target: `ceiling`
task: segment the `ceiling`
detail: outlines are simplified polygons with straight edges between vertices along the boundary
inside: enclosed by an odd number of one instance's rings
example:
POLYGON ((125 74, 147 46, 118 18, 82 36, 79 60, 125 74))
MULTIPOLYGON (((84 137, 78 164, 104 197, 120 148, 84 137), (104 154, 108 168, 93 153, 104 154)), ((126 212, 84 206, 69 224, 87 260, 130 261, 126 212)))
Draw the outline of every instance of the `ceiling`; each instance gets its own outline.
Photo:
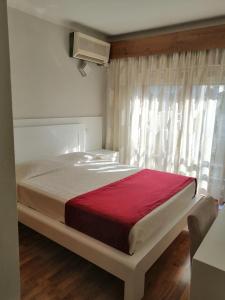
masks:
POLYGON ((50 21, 70 26, 74 23, 78 23, 96 30, 110 36, 151 29, 211 18, 217 17, 225 15, 225 0, 8 0, 8 4, 13 7, 50 21))

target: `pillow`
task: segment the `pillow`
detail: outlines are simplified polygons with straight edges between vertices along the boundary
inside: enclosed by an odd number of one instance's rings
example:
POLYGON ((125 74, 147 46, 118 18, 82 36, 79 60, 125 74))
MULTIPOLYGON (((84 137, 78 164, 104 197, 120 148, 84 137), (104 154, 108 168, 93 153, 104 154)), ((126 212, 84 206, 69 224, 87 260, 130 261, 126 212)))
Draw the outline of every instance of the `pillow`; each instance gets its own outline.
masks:
POLYGON ((62 168, 64 165, 63 163, 59 161, 43 160, 38 160, 36 161, 31 161, 23 163, 17 164, 16 167, 16 178, 17 182, 23 180, 27 179, 46 173, 62 168))
POLYGON ((73 153, 69 153, 58 156, 57 159, 59 161, 69 162, 76 163, 83 163, 98 159, 97 155, 86 152, 71 152, 73 153))
POLYGON ((48 159, 42 160, 31 161, 19 164, 16 165, 16 178, 17 182, 37 176, 46 173, 68 166, 72 163, 73 164, 79 164, 88 162, 94 160, 99 159, 97 155, 86 152, 73 152, 53 157, 48 159))

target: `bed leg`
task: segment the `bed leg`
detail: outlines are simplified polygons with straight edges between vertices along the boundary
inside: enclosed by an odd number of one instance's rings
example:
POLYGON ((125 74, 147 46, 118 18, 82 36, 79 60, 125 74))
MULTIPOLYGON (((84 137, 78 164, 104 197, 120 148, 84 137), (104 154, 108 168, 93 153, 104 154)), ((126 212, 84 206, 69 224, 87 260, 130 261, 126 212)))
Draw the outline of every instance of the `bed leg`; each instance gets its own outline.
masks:
POLYGON ((135 271, 137 272, 135 272, 125 280, 124 291, 124 300, 140 300, 142 299, 144 295, 145 277, 145 273, 135 271))

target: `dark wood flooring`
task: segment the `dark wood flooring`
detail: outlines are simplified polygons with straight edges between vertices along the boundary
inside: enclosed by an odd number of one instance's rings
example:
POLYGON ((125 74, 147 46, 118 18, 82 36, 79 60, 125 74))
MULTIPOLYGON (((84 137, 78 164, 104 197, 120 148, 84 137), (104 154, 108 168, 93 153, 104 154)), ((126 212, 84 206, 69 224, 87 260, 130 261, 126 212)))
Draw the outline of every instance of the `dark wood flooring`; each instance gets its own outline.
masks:
MULTIPOLYGON (((98 300, 123 300, 123 282, 117 278, 69 251, 37 233, 21 224, 19 225, 20 247, 21 275, 21 288, 22 300, 98 300)), ((183 231, 146 274, 146 287, 144 300, 188 300, 190 276, 189 247, 189 237, 187 232, 183 231)))

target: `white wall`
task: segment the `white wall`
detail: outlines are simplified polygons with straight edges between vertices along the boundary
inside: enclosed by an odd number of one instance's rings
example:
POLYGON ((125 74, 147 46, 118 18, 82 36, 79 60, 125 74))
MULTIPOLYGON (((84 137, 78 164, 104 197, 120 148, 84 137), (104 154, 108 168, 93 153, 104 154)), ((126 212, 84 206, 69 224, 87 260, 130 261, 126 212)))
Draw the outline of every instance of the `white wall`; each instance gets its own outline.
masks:
POLYGON ((19 299, 19 276, 18 253, 18 238, 17 223, 16 204, 15 181, 13 150, 13 136, 11 102, 10 74, 9 69, 9 58, 8 37, 6 0, 2 0, 0 3, 0 66, 1 69, 0 74, 0 299, 11 300, 19 299))
POLYGON ((70 29, 63 27, 24 13, 15 9, 9 8, 9 24, 11 63, 12 83, 13 109, 14 118, 36 118, 59 117, 86 116, 100 116, 104 114, 105 91, 105 69, 94 64, 90 64, 91 68, 91 72, 87 78, 82 78, 77 68, 78 61, 69 57, 69 41, 68 43, 70 29))

